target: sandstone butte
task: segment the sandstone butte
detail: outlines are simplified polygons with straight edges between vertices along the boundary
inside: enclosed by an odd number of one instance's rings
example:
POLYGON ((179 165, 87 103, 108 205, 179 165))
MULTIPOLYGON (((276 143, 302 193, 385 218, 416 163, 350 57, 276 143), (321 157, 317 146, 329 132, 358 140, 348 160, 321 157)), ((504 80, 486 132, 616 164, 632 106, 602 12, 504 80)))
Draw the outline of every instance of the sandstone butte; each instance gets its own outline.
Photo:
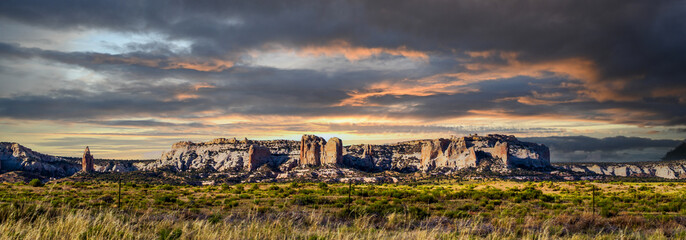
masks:
POLYGON ((487 164, 495 163, 497 170, 519 167, 523 168, 542 169, 550 167, 550 154, 548 148, 541 144, 522 142, 512 136, 500 135, 453 137, 446 139, 442 138, 431 140, 417 140, 381 145, 373 145, 369 144, 344 146, 341 139, 333 137, 328 140, 314 135, 305 134, 299 141, 285 140, 243 140, 220 138, 204 143, 180 142, 173 145, 172 150, 162 155, 161 160, 147 168, 151 169, 167 165, 182 171, 195 168, 201 168, 209 164, 218 171, 236 171, 241 169, 249 171, 253 171, 266 164, 287 171, 296 166, 312 166, 333 165, 371 171, 381 171, 402 168, 412 168, 425 171, 441 168, 457 169, 478 167, 483 162, 487 164))
POLYGON ((93 160, 94 162, 94 159, 90 152, 89 147, 87 146, 84 152, 84 154, 82 160, 82 171, 85 172, 90 173, 95 172, 94 165, 93 160))

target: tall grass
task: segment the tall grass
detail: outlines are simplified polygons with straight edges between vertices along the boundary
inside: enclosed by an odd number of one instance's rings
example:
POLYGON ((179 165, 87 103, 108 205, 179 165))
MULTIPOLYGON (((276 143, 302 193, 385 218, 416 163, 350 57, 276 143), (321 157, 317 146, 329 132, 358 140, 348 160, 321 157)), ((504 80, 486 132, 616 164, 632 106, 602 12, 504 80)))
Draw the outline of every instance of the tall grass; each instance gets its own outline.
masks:
POLYGON ((666 226, 662 228, 612 228, 613 224, 608 220, 598 221, 588 215, 572 216, 563 215, 540 222, 532 218, 518 224, 517 219, 509 218, 485 220, 480 218, 458 219, 450 219, 443 217, 432 217, 421 220, 397 213, 388 214, 382 219, 372 216, 360 216, 352 218, 337 218, 318 210, 302 212, 284 212, 265 214, 251 211, 243 214, 234 214, 220 217, 218 221, 211 221, 201 218, 188 218, 180 211, 156 212, 152 211, 138 212, 126 212, 115 209, 78 209, 66 207, 54 208, 42 205, 14 204, 0 206, 0 239, 7 239, 376 239, 530 239, 686 239, 686 229, 681 225, 666 226))

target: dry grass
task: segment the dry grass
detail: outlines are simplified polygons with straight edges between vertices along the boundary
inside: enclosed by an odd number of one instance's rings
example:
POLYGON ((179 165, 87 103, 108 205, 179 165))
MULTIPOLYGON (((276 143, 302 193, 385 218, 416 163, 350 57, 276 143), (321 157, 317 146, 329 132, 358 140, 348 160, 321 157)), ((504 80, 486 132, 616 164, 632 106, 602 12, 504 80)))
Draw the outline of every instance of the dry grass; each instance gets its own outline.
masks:
POLYGON ((681 225, 666 226, 662 228, 646 229, 643 220, 630 218, 624 219, 597 219, 587 214, 578 216, 561 215, 544 221, 534 218, 527 218, 523 224, 518 224, 516 219, 494 219, 487 221, 478 218, 462 220, 447 220, 434 217, 419 221, 397 213, 386 216, 384 223, 381 227, 373 216, 362 216, 347 221, 333 220, 320 211, 314 211, 295 214, 285 212, 267 216, 249 212, 243 215, 235 215, 225 216, 215 222, 204 219, 185 219, 180 212, 148 212, 141 214, 121 212, 115 209, 93 209, 89 210, 64 208, 55 209, 44 206, 16 206, 12 209, 4 208, 1 213, 4 220, 0 224, 0 239, 7 239, 375 239, 550 239, 683 239, 686 235, 686 229, 681 225), (603 226, 613 226, 612 221, 622 221, 634 224, 636 228, 614 229, 603 226))

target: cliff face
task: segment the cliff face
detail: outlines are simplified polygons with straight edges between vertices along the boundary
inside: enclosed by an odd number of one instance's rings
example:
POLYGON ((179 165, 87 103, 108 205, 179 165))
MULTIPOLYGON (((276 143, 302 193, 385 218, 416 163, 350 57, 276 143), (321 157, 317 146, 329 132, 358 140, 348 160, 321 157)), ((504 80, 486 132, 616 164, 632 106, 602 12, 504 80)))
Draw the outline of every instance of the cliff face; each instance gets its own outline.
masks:
POLYGON ((321 161, 324 148, 325 148, 326 142, 323 138, 312 135, 303 135, 300 142, 301 146, 300 151, 300 165, 304 165, 315 166, 321 165, 321 161))
POLYGON ((81 169, 81 165, 79 163, 59 157, 38 153, 17 143, 1 142, 0 145, 0 163, 3 171, 22 171, 33 172, 49 176, 58 177, 62 177, 71 175, 77 172, 81 169))
POLYGON ((686 179, 686 160, 681 160, 679 161, 663 161, 651 162, 629 163, 584 163, 556 164, 558 168, 576 172, 612 176, 622 176, 645 177, 658 177, 670 179, 686 179))
POLYGON ((515 168, 538 169, 550 168, 550 155, 549 150, 545 145, 519 141, 514 136, 496 135, 483 136, 453 137, 449 139, 438 139, 424 143, 421 152, 421 169, 426 170, 432 170, 438 168, 458 169, 467 168, 476 168, 487 159, 491 166, 487 166, 492 170, 500 171, 515 168))
POLYGON ((195 169, 212 169, 218 171, 223 171, 236 172, 244 170, 253 170, 264 164, 270 164, 276 166, 281 165, 287 161, 297 161, 300 157, 300 142, 296 141, 284 140, 258 141, 245 139, 241 140, 220 138, 209 142, 200 143, 186 142, 180 142, 173 145, 170 151, 164 153, 159 160, 144 167, 145 170, 152 170, 160 168, 171 168, 172 170, 183 171, 195 169), (253 145, 253 164, 250 164, 251 154, 249 149, 253 145), (268 150, 269 155, 264 150, 268 150))

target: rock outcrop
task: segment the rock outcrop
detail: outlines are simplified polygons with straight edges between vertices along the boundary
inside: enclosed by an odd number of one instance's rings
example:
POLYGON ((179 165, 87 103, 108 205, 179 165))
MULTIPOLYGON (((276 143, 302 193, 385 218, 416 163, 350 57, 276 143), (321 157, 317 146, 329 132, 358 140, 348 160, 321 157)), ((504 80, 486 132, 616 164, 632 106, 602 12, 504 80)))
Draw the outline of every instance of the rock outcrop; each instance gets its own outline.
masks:
POLYGON ((90 152, 89 147, 87 146, 84 152, 81 163, 81 171, 83 172, 90 173, 95 172, 94 165, 94 159, 90 152))
POLYGON ((686 160, 680 160, 676 161, 662 161, 648 162, 626 163, 564 163, 556 164, 558 168, 581 173, 611 176, 632 177, 657 177, 671 179, 686 179, 686 160))
POLYGON ((4 142, 0 142, 0 162, 3 171, 24 171, 39 174, 48 177, 63 177, 71 175, 79 171, 81 166, 76 161, 72 161, 64 158, 44 154, 36 152, 17 143, 4 142))
MULTIPOLYGON (((257 157, 258 161, 253 163, 260 163, 259 166, 268 163, 280 167, 284 164, 290 165, 286 161, 297 161, 300 157, 300 142, 288 140, 271 140, 263 141, 243 139, 243 140, 220 138, 207 142, 197 143, 186 141, 173 144, 171 150, 162 154, 161 158, 157 161, 144 167, 143 170, 170 169, 176 171, 185 171, 197 169, 208 169, 223 172, 239 172, 251 169, 250 158, 250 146, 255 145, 268 149, 271 155, 267 161, 264 157, 257 157)), ((257 152, 259 156, 261 153, 257 152)))
POLYGON ((318 166, 321 165, 321 159, 323 151, 322 151, 326 145, 326 141, 322 138, 314 135, 303 135, 300 142, 301 146, 300 151, 300 165, 318 166))
POLYGON ((421 150, 421 169, 428 171, 438 168, 460 169, 467 168, 476 168, 484 160, 488 160, 491 165, 488 169, 499 171, 515 168, 537 169, 541 169, 550 167, 550 155, 549 150, 546 146, 539 144, 518 141, 514 136, 496 135, 480 136, 475 135, 466 137, 452 137, 449 139, 437 139, 430 141, 424 143, 421 150))
POLYGON ((271 160, 271 154, 269 148, 252 144, 254 145, 250 145, 248 153, 248 158, 247 167, 249 171, 253 171, 263 165, 267 163, 271 160))
POLYGON ((341 140, 336 137, 334 137, 329 139, 325 146, 324 156, 323 157, 322 164, 327 164, 331 165, 342 164, 343 149, 343 145, 341 140))

